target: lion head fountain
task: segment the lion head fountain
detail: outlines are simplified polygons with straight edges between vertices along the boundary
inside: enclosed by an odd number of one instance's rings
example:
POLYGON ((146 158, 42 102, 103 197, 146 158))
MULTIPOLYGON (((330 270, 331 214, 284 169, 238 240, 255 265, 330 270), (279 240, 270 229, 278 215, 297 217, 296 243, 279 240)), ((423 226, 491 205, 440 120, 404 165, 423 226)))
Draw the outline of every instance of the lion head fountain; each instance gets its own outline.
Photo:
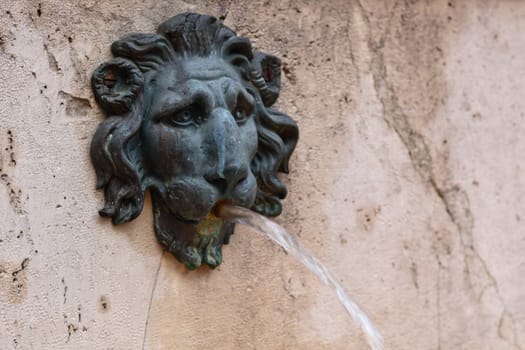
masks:
POLYGON ((137 217, 143 208, 145 190, 150 190, 153 204, 155 233, 161 245, 192 270, 204 263, 213 268, 222 262, 222 243, 228 243, 234 225, 214 216, 214 208, 218 203, 227 202, 248 208, 267 216, 278 216, 282 210, 280 200, 286 196, 286 187, 277 177, 278 172, 288 172, 288 161, 298 139, 298 130, 294 121, 286 115, 271 108, 280 93, 280 60, 274 56, 254 51, 249 40, 238 36, 214 17, 192 13, 176 15, 160 25, 156 34, 134 34, 112 43, 111 50, 115 58, 99 66, 91 78, 96 100, 108 116, 96 130, 91 146, 91 158, 97 174, 97 188, 105 190, 105 207, 99 211, 101 216, 111 217, 114 224, 125 223, 137 217))

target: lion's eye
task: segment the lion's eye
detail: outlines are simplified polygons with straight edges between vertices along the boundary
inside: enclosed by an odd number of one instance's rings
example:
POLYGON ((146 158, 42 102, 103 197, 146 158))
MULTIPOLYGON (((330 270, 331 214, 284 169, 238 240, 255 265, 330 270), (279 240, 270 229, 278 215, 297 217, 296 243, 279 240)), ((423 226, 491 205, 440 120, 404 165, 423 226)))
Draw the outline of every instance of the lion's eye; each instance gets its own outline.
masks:
POLYGON ((247 115, 245 109, 241 107, 237 107, 234 112, 234 116, 235 120, 239 123, 243 123, 247 119, 247 115))
POLYGON ((165 118, 164 117, 164 121, 170 125, 179 127, 184 126, 188 126, 193 124, 197 124, 200 120, 202 116, 199 109, 195 106, 191 106, 184 109, 180 110, 173 114, 165 118))
POLYGON ((232 113, 237 123, 241 124, 247 121, 254 114, 255 108, 254 101, 250 100, 244 96, 239 96, 236 106, 232 113))

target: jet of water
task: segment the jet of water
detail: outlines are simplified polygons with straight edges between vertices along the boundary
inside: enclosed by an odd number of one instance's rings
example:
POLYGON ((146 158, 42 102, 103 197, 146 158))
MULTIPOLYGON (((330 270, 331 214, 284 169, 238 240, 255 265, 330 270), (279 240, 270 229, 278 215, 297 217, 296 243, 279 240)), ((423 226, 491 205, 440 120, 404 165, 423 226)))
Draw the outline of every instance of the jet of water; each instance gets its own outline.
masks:
POLYGON ((247 209, 227 204, 223 204, 216 209, 217 216, 229 221, 249 226, 273 241, 282 247, 289 253, 295 257, 321 280, 326 285, 332 288, 335 292, 338 298, 354 321, 358 324, 364 333, 367 341, 372 350, 384 350, 383 339, 378 331, 366 315, 359 307, 356 303, 352 301, 346 293, 341 285, 331 274, 319 260, 309 253, 295 237, 286 232, 284 228, 263 216, 247 209))

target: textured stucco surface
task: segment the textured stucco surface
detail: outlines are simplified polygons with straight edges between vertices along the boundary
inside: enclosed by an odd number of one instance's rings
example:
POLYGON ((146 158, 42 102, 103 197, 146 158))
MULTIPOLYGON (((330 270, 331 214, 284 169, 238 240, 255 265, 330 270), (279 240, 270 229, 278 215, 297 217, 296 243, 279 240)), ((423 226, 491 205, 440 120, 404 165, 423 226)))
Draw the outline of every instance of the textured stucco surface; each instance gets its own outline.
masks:
POLYGON ((525 177, 524 173, 525 135, 525 3, 518 1, 203 1, 50 1, 5 0, 0 2, 0 267, 0 349, 366 349, 364 339, 332 294, 282 250, 247 228, 239 227, 224 251, 224 263, 216 270, 187 271, 159 247, 154 238, 149 197, 141 217, 117 228, 96 214, 104 199, 94 188, 95 174, 88 157, 90 138, 103 116, 93 98, 89 84, 91 72, 109 57, 109 44, 129 32, 152 32, 158 22, 186 10, 226 16, 226 24, 252 39, 254 46, 281 57, 284 63, 283 89, 278 106, 297 120, 302 134, 291 164, 291 175, 283 177, 290 188, 280 223, 296 235, 328 266, 381 330, 389 349, 525 349, 525 177))

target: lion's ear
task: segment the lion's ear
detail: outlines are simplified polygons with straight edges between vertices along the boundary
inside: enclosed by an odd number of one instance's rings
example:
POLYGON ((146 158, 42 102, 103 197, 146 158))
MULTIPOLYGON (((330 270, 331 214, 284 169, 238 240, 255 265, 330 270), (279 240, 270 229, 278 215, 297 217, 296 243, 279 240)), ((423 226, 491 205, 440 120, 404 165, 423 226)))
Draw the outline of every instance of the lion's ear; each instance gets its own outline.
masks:
POLYGON ((91 144, 91 159, 96 171, 97 179, 97 188, 105 188, 105 207, 99 211, 101 216, 111 217, 115 225, 132 220, 141 213, 144 197, 144 190, 142 186, 142 158, 140 150, 140 139, 139 132, 142 121, 143 103, 143 75, 136 65, 129 60, 122 58, 115 58, 99 66, 92 75, 92 85, 96 100, 109 117, 98 126, 91 144))
POLYGON ((132 62, 123 58, 116 58, 100 65, 93 74, 92 79, 92 87, 94 91, 96 100, 103 109, 110 115, 120 115, 128 112, 142 90, 143 86, 143 77, 141 72, 137 66, 132 62))
POLYGON ((265 107, 271 107, 276 101, 279 96, 281 80, 281 60, 274 56, 260 52, 256 53, 252 62, 251 77, 252 82, 258 89, 265 107))

